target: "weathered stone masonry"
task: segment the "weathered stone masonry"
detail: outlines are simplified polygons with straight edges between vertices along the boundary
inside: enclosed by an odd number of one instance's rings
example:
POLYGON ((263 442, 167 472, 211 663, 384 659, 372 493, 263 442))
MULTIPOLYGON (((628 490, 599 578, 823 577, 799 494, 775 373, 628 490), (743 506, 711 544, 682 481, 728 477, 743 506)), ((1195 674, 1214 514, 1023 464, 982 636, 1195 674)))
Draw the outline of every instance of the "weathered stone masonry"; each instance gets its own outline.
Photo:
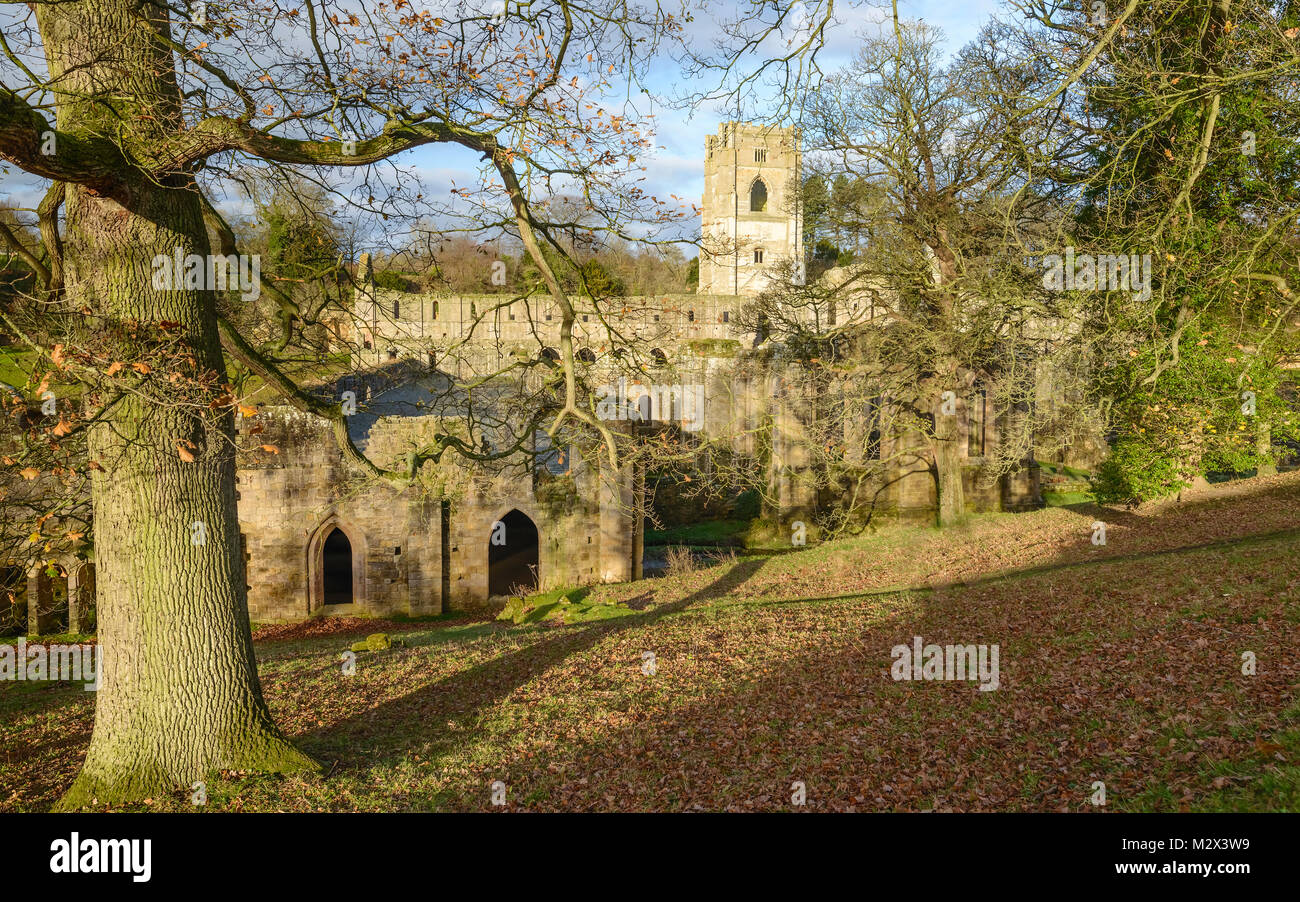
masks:
MULTIPOLYGON (((448 502, 415 488, 398 489, 384 482, 360 481, 350 472, 327 421, 288 408, 266 407, 256 416, 239 420, 239 517, 251 618, 262 621, 297 620, 321 613, 416 616, 486 607, 489 597, 489 546, 493 525, 514 509, 527 516, 538 531, 537 562, 539 590, 640 577, 640 519, 632 514, 631 474, 609 472, 575 457, 567 476, 527 479, 516 474, 472 480, 462 496, 448 502), (335 528, 346 535, 351 554, 351 601, 347 604, 325 604, 325 543, 335 528)), ((386 434, 411 427, 406 422, 382 420, 372 428, 370 443, 382 447, 386 434)))

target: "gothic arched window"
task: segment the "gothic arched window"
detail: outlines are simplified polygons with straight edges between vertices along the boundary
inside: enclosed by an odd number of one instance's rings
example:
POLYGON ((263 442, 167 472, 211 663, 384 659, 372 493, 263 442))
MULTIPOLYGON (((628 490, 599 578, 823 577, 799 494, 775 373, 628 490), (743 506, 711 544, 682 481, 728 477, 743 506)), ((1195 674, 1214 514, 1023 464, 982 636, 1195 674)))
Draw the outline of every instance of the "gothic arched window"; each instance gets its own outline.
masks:
POLYGON ((750 211, 755 212, 763 212, 767 209, 768 194, 766 186, 762 179, 756 179, 751 188, 750 197, 750 211))

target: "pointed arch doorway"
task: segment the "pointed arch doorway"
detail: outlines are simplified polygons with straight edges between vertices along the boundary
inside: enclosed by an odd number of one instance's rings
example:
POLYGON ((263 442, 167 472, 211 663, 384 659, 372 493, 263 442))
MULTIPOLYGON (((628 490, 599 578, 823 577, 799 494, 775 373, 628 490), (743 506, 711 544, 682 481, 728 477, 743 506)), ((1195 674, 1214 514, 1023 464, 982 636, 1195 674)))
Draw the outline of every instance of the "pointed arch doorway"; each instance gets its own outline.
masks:
POLYGON ((488 545, 488 596, 528 593, 537 591, 539 580, 539 533, 533 521, 519 510, 514 509, 490 526, 488 545))
POLYGON ((366 544, 363 532, 344 523, 336 516, 329 516, 313 533, 307 548, 308 587, 309 591, 308 615, 323 609, 337 611, 347 606, 366 604, 366 583, 365 576, 366 544))

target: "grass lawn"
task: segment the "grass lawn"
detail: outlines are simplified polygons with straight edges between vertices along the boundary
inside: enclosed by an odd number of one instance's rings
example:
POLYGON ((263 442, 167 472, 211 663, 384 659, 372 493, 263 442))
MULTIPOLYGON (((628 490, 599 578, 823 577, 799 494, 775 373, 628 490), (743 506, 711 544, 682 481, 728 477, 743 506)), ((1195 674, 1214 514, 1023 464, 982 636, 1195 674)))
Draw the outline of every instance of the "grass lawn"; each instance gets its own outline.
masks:
MULTIPOLYGON (((808 810, 1098 810, 1089 802, 1095 780, 1106 783, 1107 810, 1300 810, 1300 554, 1299 473, 1208 487, 1175 501, 1131 511, 1086 506, 977 517, 955 530, 901 529, 771 557, 746 557, 688 575, 535 597, 520 622, 322 623, 259 630, 257 650, 266 697, 285 732, 324 765, 319 778, 225 774, 208 784, 208 810, 489 810, 492 781, 505 782, 509 808, 537 810, 790 810, 791 783, 806 784, 808 810), (973 682, 894 682, 890 649, 915 637, 939 644, 999 644, 1000 689, 982 693, 973 682), (401 633, 402 646, 358 655, 356 675, 343 676, 339 655, 359 637, 379 628, 401 633), (1091 544, 1093 521, 1107 523, 1106 545, 1091 544), (1242 674, 1243 652, 1256 656, 1257 674, 1242 674)), ((0 809, 45 811, 71 781, 88 741, 94 697, 74 686, 0 684, 0 809)), ((176 792, 136 808, 189 811, 188 792, 176 792)))

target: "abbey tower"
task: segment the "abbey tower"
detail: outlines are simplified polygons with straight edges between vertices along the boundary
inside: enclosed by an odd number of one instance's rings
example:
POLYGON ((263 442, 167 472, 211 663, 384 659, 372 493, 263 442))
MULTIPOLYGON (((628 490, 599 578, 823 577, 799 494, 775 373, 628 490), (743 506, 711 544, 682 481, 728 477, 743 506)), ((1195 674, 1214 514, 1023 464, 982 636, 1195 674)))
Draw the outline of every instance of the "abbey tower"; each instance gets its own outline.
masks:
POLYGON ((783 259, 802 261, 801 212, 799 208, 801 165, 798 129, 727 122, 720 125, 718 134, 706 138, 705 181, 703 200, 703 232, 698 293, 717 295, 755 295, 767 285, 772 265, 783 259))

